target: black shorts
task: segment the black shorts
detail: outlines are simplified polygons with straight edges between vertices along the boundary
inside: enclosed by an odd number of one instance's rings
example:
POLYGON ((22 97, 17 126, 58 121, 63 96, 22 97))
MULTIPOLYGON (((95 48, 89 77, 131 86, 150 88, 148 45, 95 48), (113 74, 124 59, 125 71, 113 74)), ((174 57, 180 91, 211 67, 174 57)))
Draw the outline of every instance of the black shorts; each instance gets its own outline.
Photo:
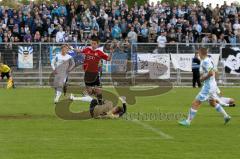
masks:
POLYGON ((10 77, 10 72, 5 72, 7 73, 1 73, 1 79, 4 79, 5 75, 6 76, 8 80, 10 77))
POLYGON ((85 72, 84 79, 85 85, 88 86, 92 87, 97 86, 101 86, 99 74, 97 73, 85 72))

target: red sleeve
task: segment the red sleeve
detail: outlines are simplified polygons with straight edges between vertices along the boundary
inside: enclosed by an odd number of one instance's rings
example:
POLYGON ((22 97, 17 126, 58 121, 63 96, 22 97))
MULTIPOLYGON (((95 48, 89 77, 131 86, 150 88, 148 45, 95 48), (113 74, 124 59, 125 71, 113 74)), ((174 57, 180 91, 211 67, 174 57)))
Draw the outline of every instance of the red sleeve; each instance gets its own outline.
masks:
POLYGON ((108 55, 104 53, 104 52, 99 50, 99 51, 98 55, 102 58, 100 59, 108 60, 108 55))
POLYGON ((83 54, 87 54, 89 50, 89 48, 84 48, 82 51, 83 54))

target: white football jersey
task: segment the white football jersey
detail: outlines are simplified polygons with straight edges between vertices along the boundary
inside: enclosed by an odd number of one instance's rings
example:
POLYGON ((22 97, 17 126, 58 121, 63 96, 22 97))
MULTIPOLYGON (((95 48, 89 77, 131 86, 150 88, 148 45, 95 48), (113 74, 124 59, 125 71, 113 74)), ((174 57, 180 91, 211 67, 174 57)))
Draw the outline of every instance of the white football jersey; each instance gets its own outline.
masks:
MULTIPOLYGON (((202 59, 201 66, 202 70, 204 75, 206 75, 210 72, 208 71, 211 71, 215 69, 214 67, 214 64, 212 60, 208 57, 206 57, 203 61, 202 59)), ((205 84, 206 89, 212 89, 216 90, 217 86, 217 84, 215 78, 215 73, 214 75, 204 81, 204 86, 205 84)))
POLYGON ((61 65, 65 63, 63 62, 66 62, 72 58, 69 54, 64 55, 64 56, 61 54, 57 54, 55 57, 55 59, 54 57, 51 63, 51 66, 53 70, 54 70, 61 65))

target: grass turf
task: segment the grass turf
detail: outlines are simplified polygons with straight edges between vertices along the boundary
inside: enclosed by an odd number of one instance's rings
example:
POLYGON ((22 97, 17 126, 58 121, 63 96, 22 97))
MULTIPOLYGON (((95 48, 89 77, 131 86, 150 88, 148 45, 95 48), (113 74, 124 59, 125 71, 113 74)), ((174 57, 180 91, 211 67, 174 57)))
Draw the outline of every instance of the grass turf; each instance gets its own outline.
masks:
MULTIPOLYGON (((223 125, 223 119, 216 111, 205 103, 203 104, 190 128, 181 127, 177 124, 177 120, 173 118, 169 120, 162 118, 162 120, 142 121, 135 121, 119 119, 117 120, 82 120, 68 121, 58 118, 55 114, 52 96, 54 91, 50 89, 17 88, 19 89, 11 90, 0 89, 0 159, 51 159, 56 158, 73 159, 78 158, 105 159, 120 158, 124 159, 129 158, 150 159, 177 159, 198 159, 207 158, 212 159, 239 158, 240 128, 240 121, 239 112, 240 106, 238 102, 240 92, 239 88, 226 88, 222 89, 225 95, 233 97, 237 100, 237 107, 224 109, 232 116, 232 121, 227 125, 223 125), (172 137, 170 140, 165 135, 172 137)), ((139 97, 136 104, 128 107, 128 112, 141 112, 182 113, 187 114, 189 108, 192 100, 199 90, 190 88, 175 88, 169 92, 160 96, 148 97, 139 97)), ((71 107, 72 111, 76 112, 87 109, 87 105, 79 102, 75 102, 71 107)))

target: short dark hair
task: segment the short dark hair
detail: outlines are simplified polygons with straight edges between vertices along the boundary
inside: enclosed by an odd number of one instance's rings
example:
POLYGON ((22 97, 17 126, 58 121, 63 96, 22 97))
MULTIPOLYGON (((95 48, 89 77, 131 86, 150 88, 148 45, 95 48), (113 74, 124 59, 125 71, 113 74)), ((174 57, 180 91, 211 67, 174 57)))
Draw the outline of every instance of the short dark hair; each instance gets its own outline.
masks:
POLYGON ((96 36, 92 36, 91 40, 93 41, 97 41, 95 42, 99 43, 99 38, 96 36))

